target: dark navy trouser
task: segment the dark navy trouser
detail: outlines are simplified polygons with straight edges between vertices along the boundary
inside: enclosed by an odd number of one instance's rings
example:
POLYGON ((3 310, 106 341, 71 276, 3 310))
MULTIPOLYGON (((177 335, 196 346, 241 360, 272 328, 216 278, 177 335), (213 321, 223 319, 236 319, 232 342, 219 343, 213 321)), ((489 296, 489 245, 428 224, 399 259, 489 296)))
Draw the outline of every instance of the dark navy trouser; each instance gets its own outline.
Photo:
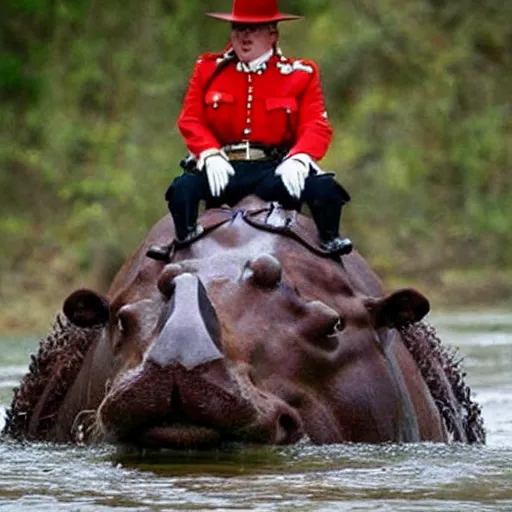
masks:
POLYGON ((312 171, 306 179, 304 189, 299 200, 290 196, 283 183, 280 176, 276 176, 274 172, 279 162, 271 161, 231 161, 236 174, 230 177, 228 184, 220 197, 214 198, 210 192, 206 172, 185 172, 174 180, 166 191, 165 198, 174 221, 177 238, 184 239, 189 231, 194 228, 197 220, 200 200, 205 200, 207 208, 217 207, 223 204, 233 206, 246 196, 253 194, 266 201, 277 201, 286 209, 299 211, 303 203, 307 204, 319 231, 320 237, 325 240, 329 240, 338 234, 342 206, 351 199, 343 187, 329 174, 315 175, 312 171))

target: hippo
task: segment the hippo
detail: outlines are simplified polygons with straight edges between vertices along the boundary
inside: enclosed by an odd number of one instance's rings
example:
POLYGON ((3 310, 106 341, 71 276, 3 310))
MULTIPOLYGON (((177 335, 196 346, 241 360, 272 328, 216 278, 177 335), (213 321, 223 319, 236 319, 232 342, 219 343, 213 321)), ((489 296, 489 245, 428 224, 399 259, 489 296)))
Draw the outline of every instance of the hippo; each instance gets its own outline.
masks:
POLYGON ((303 440, 317 444, 356 442, 370 443, 423 441, 485 443, 485 432, 479 406, 472 400, 455 355, 442 345, 433 328, 423 320, 431 307, 426 297, 411 287, 386 293, 380 279, 358 252, 336 257, 321 250, 314 225, 308 216, 250 196, 232 208, 206 209, 199 218, 205 230, 195 239, 183 244, 175 240, 171 216, 163 217, 120 268, 105 296, 89 289, 77 289, 66 299, 51 331, 42 341, 8 409, 4 435, 23 439, 82 444, 103 442, 149 449, 188 449, 218 447, 227 443, 293 444, 303 440), (169 261, 156 261, 146 256, 149 246, 164 243, 171 238, 169 261))

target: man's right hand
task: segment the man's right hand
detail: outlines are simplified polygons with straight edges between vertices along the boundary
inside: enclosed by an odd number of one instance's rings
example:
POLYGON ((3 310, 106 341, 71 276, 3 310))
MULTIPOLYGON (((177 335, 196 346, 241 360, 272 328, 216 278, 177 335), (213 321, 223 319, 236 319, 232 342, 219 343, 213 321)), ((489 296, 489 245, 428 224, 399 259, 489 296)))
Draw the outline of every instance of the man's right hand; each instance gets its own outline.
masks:
POLYGON ((226 187, 229 181, 229 177, 235 174, 234 169, 228 160, 218 152, 207 157, 206 157, 204 165, 208 180, 210 190, 213 197, 219 197, 226 187))

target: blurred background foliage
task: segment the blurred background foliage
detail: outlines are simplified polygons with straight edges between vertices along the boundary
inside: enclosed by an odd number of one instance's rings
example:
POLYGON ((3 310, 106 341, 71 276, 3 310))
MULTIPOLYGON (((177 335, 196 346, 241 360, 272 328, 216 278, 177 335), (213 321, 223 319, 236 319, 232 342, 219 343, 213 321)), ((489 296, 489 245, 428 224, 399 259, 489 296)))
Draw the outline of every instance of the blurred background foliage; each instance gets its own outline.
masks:
MULTIPOLYGON (((489 0, 281 0, 281 11, 304 14, 306 21, 280 24, 281 46, 286 55, 316 59, 320 65, 329 114, 336 131, 335 141, 322 166, 334 170, 354 198, 345 210, 343 229, 389 285, 418 283, 445 304, 494 303, 512 297, 512 22, 512 2, 489 0)), ((67 293, 82 283, 105 290, 113 273, 157 219, 167 212, 163 194, 170 180, 179 173, 178 161, 186 153, 175 123, 196 57, 203 51, 221 50, 227 41, 229 25, 204 17, 206 11, 230 11, 230 0, 2 0, 0 10, 0 329, 36 329, 47 324, 67 293)))

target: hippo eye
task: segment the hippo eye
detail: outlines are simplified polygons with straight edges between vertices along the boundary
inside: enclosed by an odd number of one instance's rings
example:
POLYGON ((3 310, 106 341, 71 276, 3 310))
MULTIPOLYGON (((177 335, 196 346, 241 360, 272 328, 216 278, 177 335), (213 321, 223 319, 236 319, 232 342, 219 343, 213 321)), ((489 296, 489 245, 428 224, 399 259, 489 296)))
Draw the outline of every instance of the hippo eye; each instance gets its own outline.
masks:
POLYGON ((119 310, 117 317, 117 326, 119 331, 124 334, 128 332, 133 329, 134 320, 134 316, 132 311, 130 311, 129 306, 125 306, 119 310))
POLYGON ((335 332, 342 332, 346 327, 346 322, 345 320, 341 315, 338 319, 338 320, 334 326, 333 329, 335 332))
POLYGON ((345 329, 345 320, 337 311, 323 302, 318 300, 313 300, 305 305, 302 324, 302 330, 307 337, 314 340, 327 337, 334 337, 339 333, 345 329))
POLYGON ((128 310, 127 305, 118 312, 116 325, 119 332, 119 335, 113 337, 113 349, 116 354, 120 349, 129 334, 133 329, 133 322, 134 324, 133 316, 128 310))
POLYGON ((341 316, 339 316, 333 325, 332 324, 331 331, 326 335, 331 336, 335 336, 340 333, 346 328, 346 324, 345 319, 341 316))

